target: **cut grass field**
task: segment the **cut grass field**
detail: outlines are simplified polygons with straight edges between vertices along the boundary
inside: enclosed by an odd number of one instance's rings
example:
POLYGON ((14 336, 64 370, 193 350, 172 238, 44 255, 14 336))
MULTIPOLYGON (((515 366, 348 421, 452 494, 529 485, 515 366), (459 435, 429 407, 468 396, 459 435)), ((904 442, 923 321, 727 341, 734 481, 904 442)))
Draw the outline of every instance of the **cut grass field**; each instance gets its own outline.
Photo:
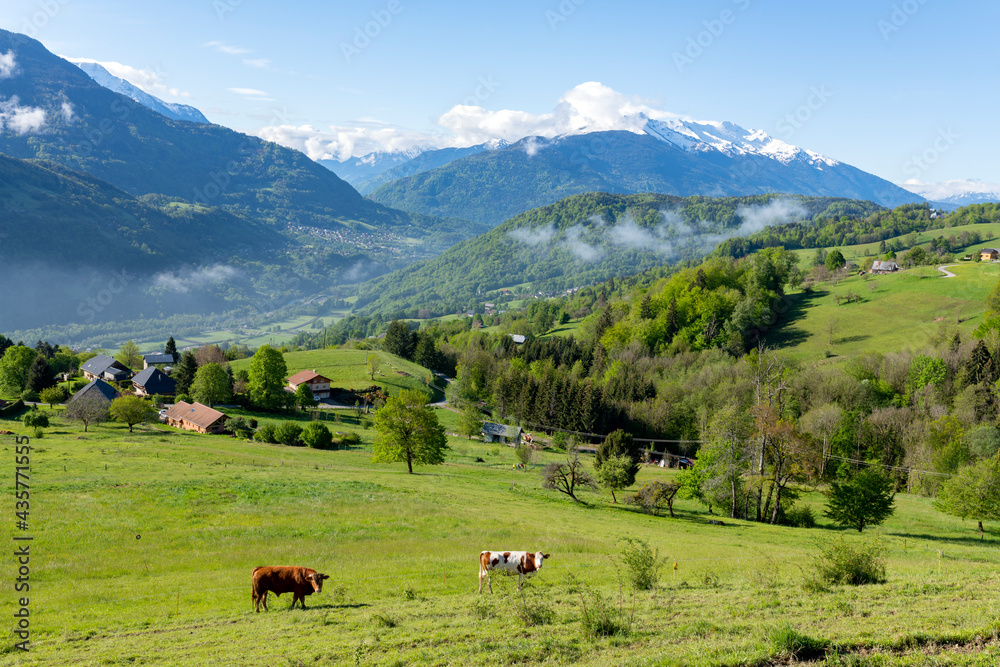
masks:
MULTIPOLYGON (((976 536, 974 523, 940 515, 921 497, 897 495, 897 513, 878 531, 886 548, 887 584, 809 592, 801 585, 819 548, 837 537, 856 542, 858 534, 821 523, 816 529, 775 527, 725 519, 725 526, 710 525, 704 508, 689 501, 676 502, 677 518, 651 517, 610 502, 607 495, 583 494, 586 506, 541 488, 538 466, 560 455, 546 452, 533 470, 512 470, 513 450, 452 437, 446 463, 406 474, 404 464, 377 465, 370 462, 371 431, 360 430, 363 446, 349 451, 321 451, 251 443, 148 425, 131 434, 119 425, 102 425, 85 432, 62 421, 58 408, 44 439, 32 441, 30 518, 31 554, 31 652, 16 651, 8 634, 0 665, 477 665, 522 664, 640 665, 738 665, 793 664, 789 651, 801 637, 834 653, 826 664, 877 665, 996 665, 998 658, 999 535, 976 536), (667 562, 655 590, 623 595, 623 612, 632 618, 631 631, 608 637, 588 637, 582 630, 584 602, 594 611, 592 592, 598 592, 617 609, 620 583, 615 559, 624 536, 646 540, 667 562), (307 609, 288 611, 289 596, 271 597, 271 612, 254 614, 250 599, 250 571, 258 565, 305 565, 330 574, 322 592, 306 598, 307 609), (495 595, 476 595, 478 554, 483 549, 539 549, 552 555, 521 597, 510 580, 494 579, 495 595)), ((10 554, 2 559, 4 617, 15 612, 15 560, 10 554)), ((11 495, 15 455, 13 438, 0 436, 11 495)), ((674 471, 644 467, 638 482, 667 477, 674 471)), ((803 502, 821 510, 822 495, 806 492, 803 502)), ((14 520, 8 513, 7 544, 13 545, 14 520)), ((16 422, 0 421, 0 429, 24 431, 16 422)), ((455 415, 437 410, 451 424, 455 415)))
MULTIPOLYGON (((393 395, 402 389, 417 389, 431 394, 434 401, 440 400, 443 396, 442 387, 433 384, 435 379, 431 372, 416 364, 382 351, 343 349, 326 349, 285 353, 284 357, 289 377, 303 370, 313 370, 331 380, 334 387, 353 390, 366 388, 376 383, 393 395), (370 353, 380 357, 380 368, 373 382, 369 374, 367 360, 370 353)), ((243 359, 231 363, 233 370, 249 369, 251 359, 243 359)))

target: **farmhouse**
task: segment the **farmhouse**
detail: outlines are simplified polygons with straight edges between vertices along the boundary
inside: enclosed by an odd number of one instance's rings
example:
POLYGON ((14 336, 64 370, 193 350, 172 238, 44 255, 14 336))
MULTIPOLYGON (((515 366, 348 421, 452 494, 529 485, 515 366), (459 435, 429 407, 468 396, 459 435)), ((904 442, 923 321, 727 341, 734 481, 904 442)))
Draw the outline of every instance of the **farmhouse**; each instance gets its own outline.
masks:
POLYGON ((71 398, 70 402, 75 401, 87 396, 97 396, 109 402, 109 403, 120 396, 119 392, 109 384, 103 380, 99 379, 95 379, 75 393, 71 398))
POLYGON ((899 267, 896 262, 888 261, 874 261, 871 269, 871 273, 876 274, 884 274, 899 271, 899 267))
POLYGON ((224 429, 223 425, 226 418, 225 414, 197 402, 192 404, 181 401, 166 411, 164 418, 168 425, 203 433, 221 433, 224 429))
POLYGON ((143 356, 144 370, 151 366, 175 364, 175 362, 173 355, 169 354, 147 354, 143 356))
POLYGON ((140 396, 150 396, 155 394, 170 395, 176 393, 176 381, 154 366, 149 366, 135 375, 132 381, 135 393, 140 396))
POLYGON ((288 388, 295 392, 302 384, 307 385, 316 399, 325 398, 329 398, 330 394, 330 390, 331 380, 319 374, 314 370, 304 370, 288 378, 288 388))
POLYGON ((106 355, 97 355, 86 362, 80 369, 85 378, 92 380, 102 379, 108 381, 119 381, 127 379, 131 371, 125 366, 110 356, 106 355))
POLYGON ((1000 256, 1000 250, 993 248, 984 248, 980 250, 980 257, 982 261, 996 261, 1000 256))
POLYGON ((522 429, 518 427, 486 422, 483 427, 481 433, 486 443, 503 443, 517 447, 520 445, 522 434, 522 429))

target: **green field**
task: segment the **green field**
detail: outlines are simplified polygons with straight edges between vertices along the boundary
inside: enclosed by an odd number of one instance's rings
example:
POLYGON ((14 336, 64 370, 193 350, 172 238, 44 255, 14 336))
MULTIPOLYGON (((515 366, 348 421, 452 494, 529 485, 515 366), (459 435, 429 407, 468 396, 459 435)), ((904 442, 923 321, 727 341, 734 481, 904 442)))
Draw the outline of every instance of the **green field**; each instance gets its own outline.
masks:
MULTIPOLYGON (((441 400, 442 388, 433 384, 434 378, 430 371, 418 365, 382 351, 343 349, 329 349, 284 353, 289 377, 305 369, 313 370, 332 380, 332 386, 353 390, 367 388, 373 384, 368 372, 368 354, 378 354, 381 365, 375 376, 374 383, 386 389, 391 395, 402 389, 418 389, 425 392, 432 391, 434 400, 441 400)), ((250 358, 231 362, 234 371, 249 368, 250 358)))
MULTIPOLYGON (((406 475, 404 466, 370 463, 371 432, 361 430, 361 449, 328 452, 242 442, 224 436, 200 436, 151 425, 129 435, 123 426, 101 425, 86 433, 57 419, 43 439, 32 442, 30 515, 31 557, 31 652, 17 652, 8 634, 0 665, 492 665, 523 664, 651 665, 757 665, 790 663, 774 632, 790 628, 845 655, 824 664, 878 665, 997 664, 999 535, 978 539, 974 523, 939 515, 926 499, 898 494, 896 515, 879 532, 887 550, 888 583, 808 593, 801 584, 819 547, 836 537, 857 541, 858 535, 822 524, 811 530, 730 521, 713 527, 703 506, 678 500, 676 519, 649 516, 610 502, 608 496, 584 493, 585 507, 540 487, 538 470, 514 471, 512 449, 452 437, 447 463, 406 475), (615 559, 622 537, 641 537, 667 559, 658 589, 621 598, 632 631, 617 636, 592 638, 582 632, 583 605, 595 590, 618 605, 619 581, 615 559), (265 564, 305 565, 330 574, 322 593, 307 598, 307 610, 287 611, 289 596, 271 597, 271 612, 253 614, 249 589, 251 568, 265 564), (496 595, 477 596, 477 556, 481 549, 541 549, 553 556, 520 597, 509 580, 495 579, 496 595), (525 624, 528 609, 543 625, 525 624)), ((10 491, 14 477, 14 439, 0 435, 10 491)), ((1 567, 5 582, 14 581, 16 563, 8 552, 1 567)), ((15 598, 8 582, 2 609, 10 624, 15 598)), ((639 483, 672 473, 649 467, 639 473, 639 483)), ((822 496, 807 492, 805 502, 821 509, 822 496)), ((8 545, 13 544, 14 522, 8 514, 8 545)), ((18 431, 18 423, 0 421, 0 427, 18 431)))
POLYGON ((886 275, 853 276, 835 284, 825 283, 808 292, 792 292, 782 301, 784 323, 767 333, 768 344, 787 349, 791 355, 803 360, 840 359, 871 350, 885 352, 907 348, 916 350, 943 336, 952 336, 957 330, 966 340, 981 322, 985 308, 984 299, 1000 280, 1000 264, 961 262, 948 269, 957 276, 949 279, 934 267, 921 267, 886 275), (860 301, 847 303, 848 293, 860 296, 860 301))

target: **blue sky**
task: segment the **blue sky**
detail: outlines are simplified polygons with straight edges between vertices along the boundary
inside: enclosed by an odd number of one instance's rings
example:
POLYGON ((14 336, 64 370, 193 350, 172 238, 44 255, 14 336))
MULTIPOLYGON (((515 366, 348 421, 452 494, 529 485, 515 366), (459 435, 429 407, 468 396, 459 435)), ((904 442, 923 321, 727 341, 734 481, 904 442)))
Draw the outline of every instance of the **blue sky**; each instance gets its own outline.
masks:
POLYGON ((731 0, 704 2, 645 2, 593 0, 509 1, 502 4, 420 0, 273 3, 260 0, 176 0, 168 3, 143 0, 5 0, 0 11, 0 27, 29 34, 59 55, 128 65, 150 93, 198 107, 214 122, 290 144, 313 154, 361 152, 380 145, 454 144, 487 134, 515 134, 553 111, 569 91, 587 82, 599 82, 618 99, 701 120, 728 120, 849 163, 893 181, 971 179, 1000 184, 1000 132, 996 131, 999 51, 992 45, 1000 8, 996 3, 931 0, 810 2, 731 0), (441 116, 463 103, 471 106, 452 113, 444 128, 441 116))

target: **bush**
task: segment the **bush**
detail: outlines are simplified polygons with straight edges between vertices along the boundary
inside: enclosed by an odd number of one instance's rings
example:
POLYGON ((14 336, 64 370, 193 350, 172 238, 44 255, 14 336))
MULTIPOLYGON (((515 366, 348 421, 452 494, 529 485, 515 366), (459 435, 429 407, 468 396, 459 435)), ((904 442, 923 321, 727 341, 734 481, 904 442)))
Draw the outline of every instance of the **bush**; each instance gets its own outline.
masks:
POLYGON ((21 400, 28 402, 39 402, 39 393, 31 389, 25 389, 20 396, 21 400))
POLYGON ((632 617, 626 614, 621 597, 617 606, 610 600, 594 589, 581 593, 582 611, 582 628, 585 636, 593 638, 615 636, 627 636, 631 633, 632 617))
POLYGON ((184 402, 191 403, 192 399, 190 395, 186 394, 177 394, 174 401, 176 405, 176 403, 184 402))
POLYGON ((643 540, 632 538, 623 538, 621 542, 624 542, 620 556, 621 562, 625 567, 630 585, 636 590, 649 590, 655 587, 658 581, 659 571, 665 562, 658 555, 658 550, 653 549, 643 540))
POLYGON ((535 450, 524 444, 515 449, 515 456, 522 465, 528 466, 532 461, 535 450))
POLYGON ((155 394, 151 396, 151 402, 154 407, 158 409, 162 408, 166 401, 165 396, 159 394, 155 394))
POLYGON ((34 407, 22 417, 22 421, 26 427, 36 429, 36 433, 40 429, 49 427, 49 421, 48 416, 37 409, 37 407, 34 407))
POLYGON ((303 444, 311 448, 324 450, 331 449, 333 444, 333 438, 331 433, 327 426, 319 422, 314 421, 309 423, 302 431, 300 438, 303 444))
POLYGON ((886 573, 883 557, 883 547, 878 537, 868 540, 849 540, 839 537, 821 550, 815 562, 815 581, 810 583, 830 584, 862 585, 885 583, 886 573))
POLYGON ((291 421, 286 421, 281 423, 276 427, 274 435, 277 442, 289 446, 301 446, 300 437, 303 428, 296 423, 291 421))
POLYGON ((276 434, 275 435, 276 428, 274 424, 269 422, 260 425, 253 437, 255 441, 273 444, 277 443, 276 434))
POLYGON ((803 528, 811 528, 815 527, 816 523, 815 517, 811 507, 807 506, 796 505, 785 512, 785 524, 791 526, 803 528))
POLYGON ((361 444, 361 437, 356 433, 345 433, 338 436, 334 439, 334 446, 338 448, 341 447, 347 449, 361 444))

